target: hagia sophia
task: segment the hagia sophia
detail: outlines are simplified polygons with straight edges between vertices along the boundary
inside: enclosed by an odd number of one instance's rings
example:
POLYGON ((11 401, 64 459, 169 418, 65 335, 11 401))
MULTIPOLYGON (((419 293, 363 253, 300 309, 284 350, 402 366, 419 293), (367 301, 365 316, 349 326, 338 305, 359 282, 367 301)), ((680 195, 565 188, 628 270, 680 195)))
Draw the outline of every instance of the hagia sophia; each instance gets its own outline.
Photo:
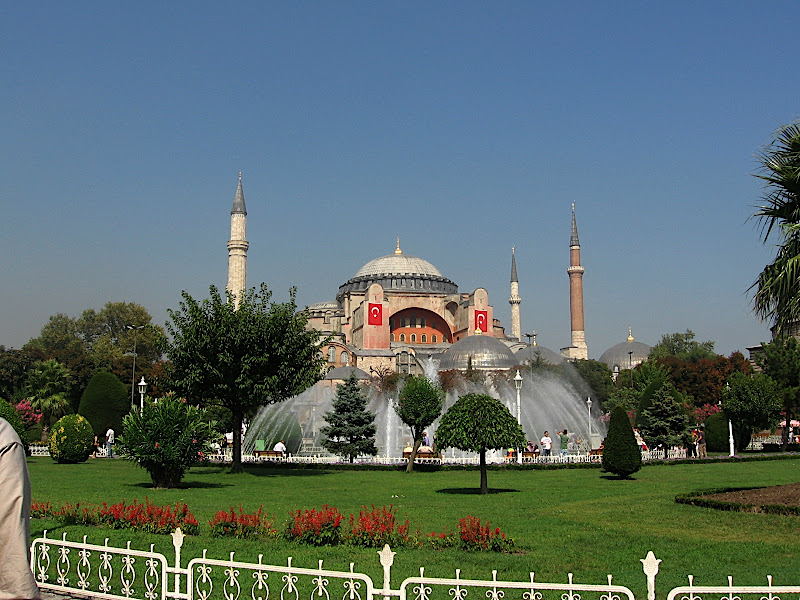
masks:
MULTIPOLYGON (((364 373, 387 372, 420 373, 422 359, 430 357, 439 359, 439 369, 507 369, 537 358, 551 363, 588 358, 584 321, 581 251, 573 202, 568 264, 570 319, 570 343, 557 353, 536 344, 535 334, 524 334, 528 342, 522 341, 519 286, 514 248, 511 253, 510 282, 511 327, 508 333, 495 316, 487 290, 480 287, 470 292, 459 292, 458 286, 429 261, 404 253, 398 237, 393 253, 370 260, 340 286, 334 299, 313 304, 307 308, 308 326, 324 333, 331 341, 320 349, 331 368, 355 367, 364 373)), ((231 235, 227 245, 229 254, 227 290, 235 297, 246 288, 246 261, 249 244, 246 240, 246 208, 240 172, 231 213, 231 235)), ((628 339, 604 352, 600 358, 615 373, 635 366, 646 359, 650 346, 634 340, 629 330, 628 339)))

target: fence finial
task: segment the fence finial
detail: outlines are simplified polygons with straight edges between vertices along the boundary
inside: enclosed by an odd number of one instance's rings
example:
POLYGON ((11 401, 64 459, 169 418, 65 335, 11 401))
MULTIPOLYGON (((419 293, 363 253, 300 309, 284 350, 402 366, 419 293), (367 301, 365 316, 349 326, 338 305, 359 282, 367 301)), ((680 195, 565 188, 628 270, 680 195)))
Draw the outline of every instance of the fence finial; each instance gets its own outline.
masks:
POLYGON ((640 559, 643 565, 643 570, 647 578, 648 596, 648 600, 655 600, 655 578, 658 573, 661 559, 656 559, 653 552, 649 551, 645 559, 640 559))

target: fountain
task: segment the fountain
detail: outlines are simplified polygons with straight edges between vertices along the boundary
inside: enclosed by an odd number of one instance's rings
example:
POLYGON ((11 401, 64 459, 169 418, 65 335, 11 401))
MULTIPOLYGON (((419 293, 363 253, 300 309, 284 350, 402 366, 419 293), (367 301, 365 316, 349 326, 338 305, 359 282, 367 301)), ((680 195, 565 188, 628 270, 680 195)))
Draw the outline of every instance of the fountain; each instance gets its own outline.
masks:
MULTIPOLYGON (((556 432, 567 429, 570 436, 584 452, 589 448, 589 409, 587 405, 588 387, 572 367, 567 366, 567 377, 562 377, 547 369, 519 369, 523 379, 521 393, 521 425, 528 439, 537 443, 546 429, 555 440, 556 432)), ((261 408, 247 430, 244 446, 245 454, 253 451, 256 440, 264 440, 268 449, 280 439, 285 439, 291 454, 322 454, 320 427, 325 426, 324 413, 331 411, 336 392, 334 380, 323 380, 297 396, 283 402, 261 408)), ((373 385, 367 385, 369 409, 376 414, 378 456, 393 458, 402 456, 403 447, 411 440, 410 430, 399 419, 394 409, 397 392, 382 393, 373 385)), ((445 395, 444 412, 462 395, 474 392, 488 394, 500 399, 509 409, 512 415, 516 415, 516 391, 513 379, 488 373, 484 383, 477 384, 464 378, 456 378, 454 388, 445 395)), ((598 402, 591 409, 591 427, 596 441, 605 436, 606 424, 599 421, 598 402)), ((432 379, 438 379, 438 360, 429 357, 418 359, 424 373, 432 379)), ((438 420, 428 430, 435 436, 438 420)))

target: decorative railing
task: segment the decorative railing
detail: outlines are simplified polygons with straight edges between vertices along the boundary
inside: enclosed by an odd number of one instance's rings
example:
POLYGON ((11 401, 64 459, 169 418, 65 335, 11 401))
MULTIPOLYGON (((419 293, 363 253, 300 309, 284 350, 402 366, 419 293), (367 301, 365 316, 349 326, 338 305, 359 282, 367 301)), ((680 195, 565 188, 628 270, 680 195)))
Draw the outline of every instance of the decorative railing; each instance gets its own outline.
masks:
MULTIPOLYGON (((377 588, 370 576, 356 571, 352 562, 349 571, 324 570, 322 559, 312 568, 294 566, 290 556, 285 566, 264 564, 260 554, 256 563, 236 560, 234 551, 225 559, 209 558, 205 549, 200 557, 189 560, 186 568, 182 567, 181 552, 184 536, 179 528, 171 535, 175 554, 173 565, 151 545, 149 552, 132 549, 129 541, 124 549, 109 546, 107 537, 103 545, 87 543, 87 536, 80 542, 47 538, 47 533, 33 541, 31 549, 31 568, 41 590, 112 600, 211 600, 217 598, 228 600, 302 600, 389 600, 393 597, 403 600, 467 600, 468 596, 490 600, 636 600, 633 592, 627 587, 614 584, 611 574, 600 585, 575 582, 571 572, 563 583, 537 582, 532 571, 526 581, 498 580, 496 570, 491 571, 491 579, 463 579, 459 568, 452 578, 427 577, 424 568, 419 568, 419 576, 407 577, 396 589, 391 586, 391 574, 395 553, 387 545, 378 553, 383 571, 383 585, 377 588)), ((800 594, 800 586, 775 586, 770 575, 765 586, 734 586, 730 576, 726 586, 694 586, 694 578, 689 575, 689 585, 673 588, 665 600, 745 600, 748 596, 755 600, 779 600, 800 594)), ((647 600, 656 600, 655 584, 660 562, 650 551, 646 558, 641 560, 647 588, 647 600)))

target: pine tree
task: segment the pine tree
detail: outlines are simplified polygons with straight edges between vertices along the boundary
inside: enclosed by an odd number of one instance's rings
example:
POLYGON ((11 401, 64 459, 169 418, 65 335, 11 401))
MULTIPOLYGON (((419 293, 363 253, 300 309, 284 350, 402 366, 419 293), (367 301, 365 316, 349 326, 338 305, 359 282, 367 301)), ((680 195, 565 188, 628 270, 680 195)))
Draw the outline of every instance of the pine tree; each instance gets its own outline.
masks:
POLYGON ((676 392, 666 385, 656 391, 653 396, 651 405, 640 415, 642 435, 650 448, 662 447, 666 449, 675 446, 683 446, 688 442, 689 420, 685 407, 675 398, 676 392))
POLYGON ((608 432, 605 442, 602 461, 603 470, 617 475, 622 478, 627 478, 641 468, 641 451, 636 441, 628 415, 621 406, 616 406, 611 415, 608 432))
POLYGON ((332 453, 345 457, 352 463, 355 457, 361 455, 377 455, 375 440, 376 427, 374 421, 376 415, 367 410, 367 400, 359 385, 355 375, 351 374, 350 378, 343 384, 337 385, 337 395, 333 403, 333 411, 325 414, 324 418, 328 424, 320 430, 324 437, 322 446, 332 453))

